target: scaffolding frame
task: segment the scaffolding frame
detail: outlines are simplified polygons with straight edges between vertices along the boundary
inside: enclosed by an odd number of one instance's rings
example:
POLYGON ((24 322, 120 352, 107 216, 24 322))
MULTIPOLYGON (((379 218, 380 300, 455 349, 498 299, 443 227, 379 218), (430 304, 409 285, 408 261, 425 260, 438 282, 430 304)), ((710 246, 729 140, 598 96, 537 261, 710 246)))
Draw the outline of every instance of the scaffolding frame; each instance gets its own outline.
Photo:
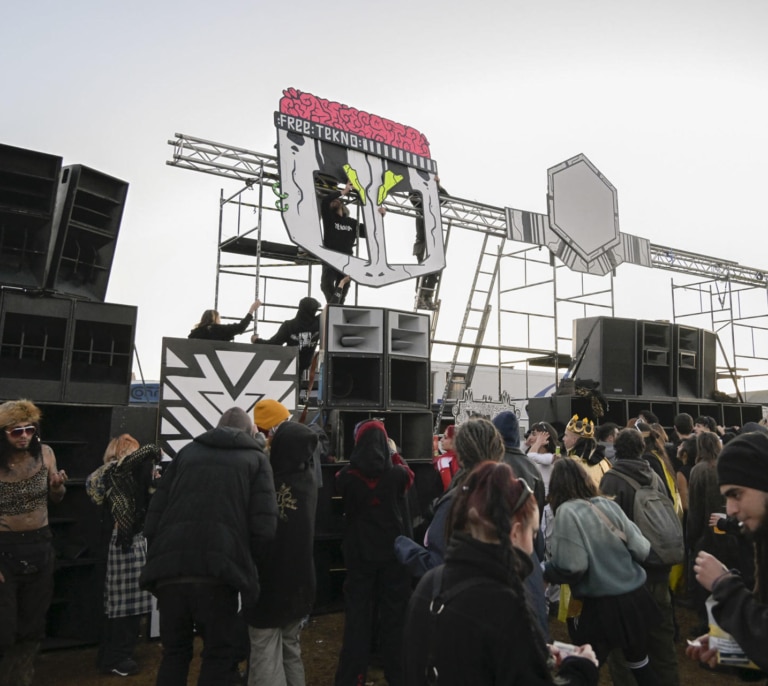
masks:
MULTIPOLYGON (((577 318, 569 313, 578 312, 580 316, 614 315, 614 272, 601 277, 573 272, 545 248, 517 242, 515 249, 499 255, 495 270, 494 292, 497 312, 496 345, 484 339, 491 312, 484 313, 484 320, 476 327, 474 340, 465 340, 466 317, 457 336, 437 337, 439 305, 432 318, 431 345, 453 348, 451 377, 464 365, 465 378, 471 379, 481 351, 495 352, 501 393, 502 369, 522 364, 526 372, 526 383, 531 366, 550 367, 554 373, 553 386, 559 384, 559 370, 569 367, 572 333, 562 331, 562 323, 577 318), (517 318, 523 322, 520 345, 503 344, 508 320, 517 318), (535 302, 536 308, 510 308, 503 300, 511 294, 521 295, 524 302, 535 302), (534 332, 540 332, 539 321, 545 322, 549 337, 547 345, 534 345, 534 332), (523 274, 523 281, 509 286, 502 282, 508 274, 523 274), (537 299, 534 294, 541 289, 550 289, 552 298, 537 299), (578 285, 565 288, 560 284, 567 278, 578 285), (540 276, 540 266, 547 263, 550 273, 540 276), (506 268, 512 264, 522 269, 506 268), (608 286, 602 285, 607 275, 608 286)), ((276 156, 178 133, 168 143, 175 150, 167 165, 238 180, 246 186, 226 199, 221 191, 216 286, 216 300, 218 304, 221 275, 244 276, 255 279, 255 295, 266 294, 270 278, 305 284, 309 293, 313 266, 321 262, 296 248, 287 251, 262 239, 264 211, 278 209, 267 205, 263 190, 278 188, 279 174, 276 156), (223 210, 230 203, 239 203, 236 239, 225 240, 223 210), (241 209, 252 208, 257 215, 257 226, 241 233, 241 209), (256 261, 243 264, 223 264, 222 251, 251 256, 256 261), (242 203, 241 194, 258 185, 258 203, 242 203), (298 276, 273 276, 273 270, 303 269, 298 276)), ((768 307, 760 314, 742 313, 741 294, 766 291, 768 272, 724 260, 659 245, 650 244, 651 267, 706 279, 698 284, 672 284, 673 321, 709 315, 709 324, 716 333, 724 332, 719 351, 721 367, 734 382, 738 376, 746 393, 748 380, 768 378, 768 358, 758 354, 763 333, 768 339, 768 307), (709 310, 687 311, 678 304, 682 290, 698 292, 709 310), (737 374, 748 361, 766 363, 766 371, 753 374, 737 374), (711 284, 726 284, 728 307, 716 307, 723 294, 711 284), (745 331, 747 344, 741 342, 745 331)), ((507 209, 447 195, 441 197, 441 217, 448 227, 497 237, 503 246, 507 240, 507 209)), ((417 211, 406 198, 393 194, 385 202, 388 212, 416 219, 417 211)), ((466 309, 470 310, 475 288, 473 284, 466 309)), ((453 378, 446 379, 445 389, 453 388, 453 378)), ((267 319, 262 311, 261 322, 281 321, 267 319)), ((276 302, 272 306, 287 307, 276 302)))

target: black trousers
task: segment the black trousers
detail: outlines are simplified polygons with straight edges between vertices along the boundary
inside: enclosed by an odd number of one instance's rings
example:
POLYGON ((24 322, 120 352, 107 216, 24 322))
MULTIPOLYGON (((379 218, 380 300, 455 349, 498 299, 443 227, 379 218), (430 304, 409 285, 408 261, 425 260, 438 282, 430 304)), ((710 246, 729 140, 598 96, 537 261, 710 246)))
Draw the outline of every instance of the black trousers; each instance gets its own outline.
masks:
POLYGON ((98 652, 98 666, 101 671, 108 671, 127 659, 132 659, 138 639, 142 614, 122 617, 105 618, 102 636, 98 652))
POLYGON ((53 593, 54 555, 48 526, 35 531, 23 532, 0 532, 0 571, 6 580, 0 584, 0 652, 17 642, 40 641, 45 633, 46 615, 53 593))
POLYGON ((407 569, 396 560, 384 562, 356 562, 354 568, 348 568, 344 585, 345 607, 345 620, 343 642, 335 682, 336 686, 353 686, 364 683, 369 660, 375 616, 374 607, 378 607, 380 653, 384 664, 384 674, 389 686, 401 686, 404 682, 402 658, 402 640, 405 615, 410 592, 410 577, 407 569))
POLYGON ((156 686, 186 686, 189 667, 193 654, 194 631, 195 627, 203 640, 202 664, 197 686, 221 686, 230 682, 233 673, 234 655, 233 647, 237 613, 237 591, 232 587, 215 583, 173 583, 159 587, 156 592, 160 617, 160 636, 163 647, 163 657, 157 676, 156 686))
MULTIPOLYGON (((343 273, 326 264, 323 264, 321 276, 321 289, 328 303, 332 301, 338 284, 344 277, 343 273)), ((341 300, 337 304, 343 304, 349 289, 349 282, 343 289, 341 300)))

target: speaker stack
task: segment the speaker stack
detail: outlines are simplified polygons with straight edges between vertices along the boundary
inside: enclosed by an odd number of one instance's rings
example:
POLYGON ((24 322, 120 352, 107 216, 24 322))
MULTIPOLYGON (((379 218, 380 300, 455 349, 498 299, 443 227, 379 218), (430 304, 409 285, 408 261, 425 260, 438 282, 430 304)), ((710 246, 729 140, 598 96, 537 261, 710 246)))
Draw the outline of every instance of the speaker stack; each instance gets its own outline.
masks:
POLYGON ((393 438, 406 458, 426 458, 431 456, 432 416, 430 406, 429 319, 428 315, 373 308, 333 305, 328 308, 325 324, 325 347, 323 360, 320 401, 324 408, 331 410, 337 457, 347 460, 354 444, 353 431, 356 423, 375 416, 383 420, 389 436, 393 438))
POLYGON ((573 356, 582 355, 576 377, 600 382, 600 391, 607 395, 655 397, 660 398, 710 398, 715 388, 716 348, 716 334, 705 330, 672 323, 601 317, 574 320, 573 356))
POLYGON ((0 303, 0 398, 30 397, 37 402, 58 402, 103 405, 125 405, 129 401, 132 355, 137 309, 132 306, 84 302, 69 298, 39 297, 19 292, 4 291, 0 303))
POLYGON ((29 397, 39 402, 106 404, 127 404, 129 397, 136 308, 104 303, 129 184, 79 164, 63 167, 61 157, 0 144, 0 398, 29 397))

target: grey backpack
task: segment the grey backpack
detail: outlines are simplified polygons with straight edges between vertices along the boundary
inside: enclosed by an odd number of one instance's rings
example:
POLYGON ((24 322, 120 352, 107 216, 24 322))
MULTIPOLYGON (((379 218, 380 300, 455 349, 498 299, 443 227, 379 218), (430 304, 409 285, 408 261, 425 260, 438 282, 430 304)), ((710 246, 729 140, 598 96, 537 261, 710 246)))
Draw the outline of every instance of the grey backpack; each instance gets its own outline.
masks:
POLYGON ((661 484, 659 478, 655 473, 652 483, 648 485, 641 485, 634 479, 616 470, 611 470, 611 474, 619 477, 631 485, 635 490, 633 520, 645 537, 651 543, 651 549, 645 564, 649 566, 669 566, 681 563, 684 559, 684 537, 681 523, 674 509, 674 505, 668 496, 656 486, 661 484))

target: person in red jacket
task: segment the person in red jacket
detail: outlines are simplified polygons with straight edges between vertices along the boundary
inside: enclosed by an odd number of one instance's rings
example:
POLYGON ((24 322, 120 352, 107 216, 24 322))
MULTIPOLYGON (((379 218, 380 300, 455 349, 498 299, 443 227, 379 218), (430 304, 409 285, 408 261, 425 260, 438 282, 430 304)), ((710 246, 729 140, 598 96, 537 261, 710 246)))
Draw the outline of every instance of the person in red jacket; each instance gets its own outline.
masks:
POLYGON ((455 425, 452 424, 447 427, 444 434, 442 442, 445 451, 441 454, 436 454, 433 459, 433 465, 440 475, 442 482, 444 491, 447 490, 453 477, 459 469, 459 465, 457 456, 454 450, 455 425))

